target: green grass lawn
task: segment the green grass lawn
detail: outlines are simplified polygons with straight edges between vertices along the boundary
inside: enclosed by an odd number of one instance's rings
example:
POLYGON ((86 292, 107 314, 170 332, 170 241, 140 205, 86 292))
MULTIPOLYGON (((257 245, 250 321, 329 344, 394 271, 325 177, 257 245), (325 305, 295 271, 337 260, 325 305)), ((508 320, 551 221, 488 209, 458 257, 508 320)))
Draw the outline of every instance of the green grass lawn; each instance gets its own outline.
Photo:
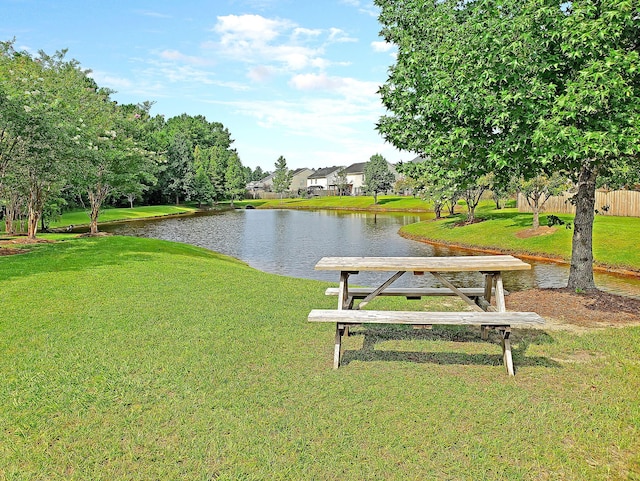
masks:
POLYGON ((382 195, 378 197, 378 203, 374 205, 374 200, 372 196, 338 196, 316 197, 309 199, 303 199, 299 198, 293 199, 288 198, 271 200, 261 200, 236 202, 237 205, 243 206, 249 204, 262 208, 318 209, 372 210, 381 211, 416 211, 425 212, 432 209, 432 204, 419 198, 408 197, 400 196, 382 195))
MULTIPOLYGON (((520 213, 515 209, 494 210, 491 203, 484 203, 478 214, 486 221, 464 226, 454 226, 461 219, 457 216, 436 221, 432 220, 404 226, 401 230, 402 234, 414 238, 423 238, 465 246, 505 250, 515 253, 528 254, 537 254, 569 260, 571 256, 571 246, 573 230, 562 226, 555 226, 555 231, 551 234, 522 238, 517 235, 532 227, 532 213, 520 213)), ((596 216, 594 223, 593 240, 594 261, 599 265, 640 270, 640 251, 637 240, 640 229, 640 218, 605 216, 596 216)), ((568 224, 573 222, 573 215, 557 215, 568 224)), ((547 226, 547 215, 542 214, 540 221, 542 226, 547 226)))
MULTIPOLYGON (((100 212, 99 221, 101 223, 125 220, 132 220, 153 217, 182 214, 196 212, 196 208, 185 206, 179 206, 166 205, 162 206, 143 206, 131 208, 109 208, 105 209, 100 212)), ((51 223, 51 228, 73 225, 81 225, 89 223, 89 211, 79 210, 65 213, 51 223)))
MULTIPOLYGON (((154 217, 159 217, 171 215, 177 215, 195 212, 198 208, 187 206, 161 205, 163 206, 143 206, 131 208, 108 208, 101 210, 99 218, 99 223, 104 223, 117 221, 132 220, 154 217)), ((56 228, 65 227, 71 225, 77 226, 84 225, 88 225, 90 221, 90 210, 79 209, 70 212, 66 212, 49 222, 49 228, 56 228)), ((3 232, 5 228, 3 221, 0 221, 0 232, 3 232)))
MULTIPOLYGON (((0 479, 147 480, 151 479, 220 480, 417 480, 436 479, 475 480, 640 480, 640 406, 637 395, 640 378, 640 328, 610 329, 583 334, 549 331, 514 331, 515 378, 505 375, 497 337, 481 343, 476 329, 442 327, 427 331, 385 327, 361 329, 345 340, 344 367, 332 371, 333 326, 309 324, 305 318, 312 308, 333 308, 337 299, 323 296, 327 283, 283 277, 259 272, 238 261, 192 246, 141 238, 107 237, 75 239, 33 247, 28 254, 0 257, 0 292, 3 300, 0 323, 0 479)), ((444 308, 455 308, 450 298, 443 298, 444 308)), ((417 301, 414 308, 433 308, 417 301)))

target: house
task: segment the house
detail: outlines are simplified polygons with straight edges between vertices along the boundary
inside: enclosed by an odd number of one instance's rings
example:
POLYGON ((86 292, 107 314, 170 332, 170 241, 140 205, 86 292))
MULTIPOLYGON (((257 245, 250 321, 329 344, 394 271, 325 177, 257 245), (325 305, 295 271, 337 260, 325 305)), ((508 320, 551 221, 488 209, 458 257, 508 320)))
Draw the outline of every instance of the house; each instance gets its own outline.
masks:
POLYGON ((314 170, 306 168, 301 168, 294 171, 293 172, 292 180, 290 185, 289 190, 294 193, 299 193, 307 189, 307 181, 308 177, 314 174, 314 170))
POLYGON ((339 166, 335 166, 333 167, 323 168, 316 171, 307 178, 307 191, 319 190, 330 191, 336 189, 336 179, 338 171, 343 168, 339 166))
POLYGON ((364 193, 364 169, 367 163, 368 162, 363 162, 359 163, 355 163, 346 168, 345 170, 348 186, 348 194, 353 195, 360 195, 364 193))

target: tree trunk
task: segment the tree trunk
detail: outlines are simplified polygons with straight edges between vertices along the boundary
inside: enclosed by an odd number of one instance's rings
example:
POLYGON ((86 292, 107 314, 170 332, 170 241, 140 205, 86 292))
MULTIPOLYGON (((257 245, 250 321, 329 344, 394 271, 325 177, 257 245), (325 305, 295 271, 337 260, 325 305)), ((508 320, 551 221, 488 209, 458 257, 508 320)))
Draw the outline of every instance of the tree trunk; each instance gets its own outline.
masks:
POLYGON ((532 226, 534 230, 539 228, 540 226, 539 216, 540 216, 539 208, 536 205, 533 210, 533 224, 532 226))
POLYGON ((9 197, 5 212, 5 230, 7 234, 12 235, 16 234, 16 226, 14 221, 18 218, 19 200, 18 196, 14 194, 10 194, 9 197))
POLYGON ((39 219, 42 214, 43 196, 42 187, 36 181, 32 182, 31 181, 28 205, 27 237, 32 240, 35 240, 38 228, 39 219))
POLYGON ((98 225, 99 207, 96 207, 92 201, 92 204, 90 218, 90 234, 95 236, 98 232, 98 225))
POLYGON ((36 235, 37 233, 40 214, 36 208, 30 204, 29 206, 28 213, 27 236, 29 239, 34 240, 36 239, 36 235))
POLYGON ((90 219, 90 235, 96 235, 98 232, 98 222, 99 212, 102 204, 107 197, 109 193, 109 187, 102 185, 98 185, 95 191, 88 191, 88 196, 90 203, 91 208, 90 219))
POLYGON ((472 224, 474 222, 475 218, 475 206, 471 205, 473 204, 469 204, 467 205, 468 209, 468 215, 467 222, 468 224, 472 224))
POLYGON ((437 219, 441 219, 442 203, 438 202, 434 202, 434 208, 435 218, 437 219))
POLYGON ((594 215, 597 168, 589 163, 584 162, 579 176, 578 189, 575 199, 576 214, 574 220, 574 230, 572 242, 572 251, 570 271, 567 287, 578 290, 594 289, 595 285, 593 273, 593 258, 592 239, 594 215))

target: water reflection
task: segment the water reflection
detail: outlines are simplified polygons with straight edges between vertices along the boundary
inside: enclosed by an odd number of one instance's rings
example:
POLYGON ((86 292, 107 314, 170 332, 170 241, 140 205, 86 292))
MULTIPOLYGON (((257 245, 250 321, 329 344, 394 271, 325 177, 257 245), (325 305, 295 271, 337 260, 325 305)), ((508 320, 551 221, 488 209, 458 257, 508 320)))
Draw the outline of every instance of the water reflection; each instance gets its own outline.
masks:
MULTIPOLYGON (((361 212, 272 210, 237 210, 220 213, 137 222, 107 226, 103 229, 117 234, 156 238, 193 244, 241 259, 253 267, 268 272, 297 277, 336 281, 338 273, 314 270, 315 263, 324 256, 425 256, 475 255, 470 252, 433 246, 403 238, 397 234, 401 226, 423 220, 424 216, 408 214, 377 214, 361 212)), ((568 277, 568 266, 527 260, 532 266, 532 271, 504 273, 505 287, 511 291, 532 287, 565 287, 568 277)), ((640 279, 596 273, 596 282, 600 288, 640 296, 640 279)), ((399 285, 439 286, 430 275, 418 277, 406 274, 395 283, 399 285)), ((353 277, 354 283, 366 285, 385 280, 390 273, 364 273, 353 277)), ((481 284, 480 274, 459 273, 449 276, 455 282, 481 284)))

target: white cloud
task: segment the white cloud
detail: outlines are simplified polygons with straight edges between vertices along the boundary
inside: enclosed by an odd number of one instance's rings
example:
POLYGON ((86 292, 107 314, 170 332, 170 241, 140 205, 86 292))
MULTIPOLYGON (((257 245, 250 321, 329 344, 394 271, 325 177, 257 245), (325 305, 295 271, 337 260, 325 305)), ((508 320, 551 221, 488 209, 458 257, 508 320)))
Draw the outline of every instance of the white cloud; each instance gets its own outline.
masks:
POLYGON ((296 75, 290 80, 289 84, 296 89, 302 91, 326 91, 338 94, 348 101, 353 102, 370 102, 379 105, 379 99, 377 95, 377 91, 379 87, 378 83, 363 81, 346 77, 327 76, 323 73, 321 74, 302 74, 296 75))
POLYGON ((336 28, 329 28, 329 34, 328 41, 331 43, 338 43, 357 42, 357 39, 348 36, 343 30, 336 28))
POLYGON ((372 49, 376 52, 387 52, 394 49, 395 47, 394 45, 385 41, 375 41, 371 42, 371 44, 372 49))
MULTIPOLYGON (((325 47, 332 44, 358 41, 339 28, 332 28, 324 30, 304 28, 288 20, 266 18, 259 15, 230 15, 218 17, 213 31, 219 35, 218 41, 208 41, 202 44, 203 48, 227 59, 252 64, 270 66, 272 72, 298 72, 308 68, 325 69, 334 64, 326 56, 325 47)), ((256 73, 249 73, 250 77, 256 73)))
POLYGON ((359 12, 373 17, 377 17, 379 13, 379 9, 371 2, 365 3, 359 0, 342 0, 342 3, 357 8, 359 12))
POLYGON ((89 73, 89 77, 93 78, 96 82, 100 86, 109 88, 115 90, 125 89, 126 90, 131 88, 134 84, 130 79, 114 76, 109 74, 105 72, 97 71, 93 71, 89 73))
POLYGON ((272 69, 266 66, 258 66, 253 68, 249 71, 248 76, 252 81, 260 83, 264 82, 268 80, 273 77, 274 73, 272 69))
POLYGON ((294 27, 292 23, 286 20, 276 20, 268 19, 259 15, 230 15, 217 17, 218 22, 213 30, 220 33, 222 37, 221 41, 222 45, 234 44, 238 42, 248 42, 260 44, 268 43, 269 41, 274 39, 283 32, 294 27))

